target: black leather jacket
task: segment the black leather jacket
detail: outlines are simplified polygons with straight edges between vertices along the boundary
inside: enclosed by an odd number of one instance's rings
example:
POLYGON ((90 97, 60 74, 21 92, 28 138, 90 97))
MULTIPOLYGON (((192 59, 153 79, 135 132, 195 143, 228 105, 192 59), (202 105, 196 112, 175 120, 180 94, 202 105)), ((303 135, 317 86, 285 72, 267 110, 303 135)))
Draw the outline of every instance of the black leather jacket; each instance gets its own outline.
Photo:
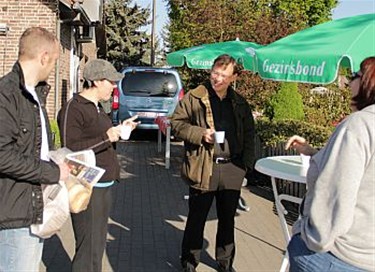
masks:
MULTIPOLYGON (((0 79, 0 208, 0 229, 5 229, 25 227, 35 223, 42 223, 43 217, 43 200, 41 188, 41 183, 48 184, 57 183, 59 178, 60 172, 58 167, 55 163, 43 161, 40 158, 42 136, 41 131, 40 113, 38 104, 33 98, 31 94, 26 90, 23 73, 18 61, 13 67, 12 71, 0 79)), ((47 131, 50 139, 51 135, 45 108, 46 99, 50 86, 43 82, 35 88, 39 98, 47 124, 47 131)))

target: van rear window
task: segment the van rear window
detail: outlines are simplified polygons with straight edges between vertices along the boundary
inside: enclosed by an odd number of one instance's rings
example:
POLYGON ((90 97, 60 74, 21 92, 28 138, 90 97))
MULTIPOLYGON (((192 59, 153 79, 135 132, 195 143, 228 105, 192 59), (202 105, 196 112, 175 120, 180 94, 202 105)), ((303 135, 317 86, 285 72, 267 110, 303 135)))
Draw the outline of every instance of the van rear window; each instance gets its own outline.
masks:
POLYGON ((177 82, 175 77, 173 74, 167 73, 152 72, 146 71, 145 72, 139 71, 134 72, 127 72, 122 82, 122 89, 125 95, 132 96, 157 97, 172 97, 176 95, 177 89, 177 82))

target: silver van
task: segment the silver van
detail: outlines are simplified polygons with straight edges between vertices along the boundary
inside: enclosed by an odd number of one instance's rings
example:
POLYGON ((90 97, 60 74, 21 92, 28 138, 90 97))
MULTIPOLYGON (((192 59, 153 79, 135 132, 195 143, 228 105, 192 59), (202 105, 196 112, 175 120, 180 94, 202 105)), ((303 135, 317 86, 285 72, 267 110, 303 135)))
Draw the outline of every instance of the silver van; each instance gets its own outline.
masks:
POLYGON ((112 104, 112 120, 115 125, 126 119, 135 115, 139 115, 138 121, 141 121, 141 124, 137 126, 137 129, 158 129, 158 125, 154 123, 155 118, 159 116, 168 116, 172 115, 179 100, 183 98, 184 92, 180 77, 178 73, 175 69, 165 68, 143 67, 127 67, 122 71, 124 78, 118 84, 118 90, 114 89, 112 104))

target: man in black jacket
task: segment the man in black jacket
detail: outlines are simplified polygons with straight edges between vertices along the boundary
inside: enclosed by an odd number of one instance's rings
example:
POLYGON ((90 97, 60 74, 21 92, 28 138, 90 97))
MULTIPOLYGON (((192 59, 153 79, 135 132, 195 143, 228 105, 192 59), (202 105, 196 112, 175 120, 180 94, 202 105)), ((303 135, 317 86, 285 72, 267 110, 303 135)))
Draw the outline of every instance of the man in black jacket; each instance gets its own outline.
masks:
POLYGON ((30 229, 30 224, 39 224, 43 222, 43 198, 41 184, 53 184, 65 179, 69 173, 66 165, 57 165, 48 159, 49 146, 52 142, 48 119, 45 108, 46 99, 50 86, 45 82, 54 67, 59 55, 59 44, 55 36, 44 28, 34 27, 26 30, 22 35, 19 42, 19 51, 18 60, 13 67, 12 71, 0 79, 0 215, 0 271, 39 271, 39 265, 41 260, 43 245, 43 240, 31 234, 30 229))

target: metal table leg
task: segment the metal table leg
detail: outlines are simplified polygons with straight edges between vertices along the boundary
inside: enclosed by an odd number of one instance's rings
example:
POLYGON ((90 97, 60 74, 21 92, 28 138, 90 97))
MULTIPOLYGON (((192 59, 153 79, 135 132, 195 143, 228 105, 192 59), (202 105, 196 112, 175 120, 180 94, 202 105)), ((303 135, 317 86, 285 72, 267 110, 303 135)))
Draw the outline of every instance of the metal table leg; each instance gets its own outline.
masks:
POLYGON ((158 132, 158 144, 157 151, 160 152, 161 152, 162 135, 162 133, 159 127, 158 132))
MULTIPOLYGON (((274 195, 275 200, 275 204, 281 226, 286 244, 287 245, 290 239, 290 235, 285 217, 284 215, 288 213, 287 212, 283 205, 282 206, 281 200, 285 200, 300 204, 301 203, 301 199, 293 196, 283 194, 279 195, 277 191, 276 180, 274 177, 271 177, 272 187, 274 195)), ((285 272, 287 269, 289 262, 288 256, 288 252, 286 251, 285 255, 284 255, 280 269, 280 272, 285 272)))
POLYGON ((165 168, 168 169, 170 168, 170 148, 171 132, 171 128, 169 125, 166 129, 166 140, 165 157, 165 168))
POLYGON ((274 177, 271 177, 272 185, 275 201, 276 208, 278 215, 280 223, 286 243, 288 243, 290 239, 290 236, 286 221, 285 217, 284 215, 286 211, 280 200, 279 194, 278 194, 276 185, 276 181, 274 177))

